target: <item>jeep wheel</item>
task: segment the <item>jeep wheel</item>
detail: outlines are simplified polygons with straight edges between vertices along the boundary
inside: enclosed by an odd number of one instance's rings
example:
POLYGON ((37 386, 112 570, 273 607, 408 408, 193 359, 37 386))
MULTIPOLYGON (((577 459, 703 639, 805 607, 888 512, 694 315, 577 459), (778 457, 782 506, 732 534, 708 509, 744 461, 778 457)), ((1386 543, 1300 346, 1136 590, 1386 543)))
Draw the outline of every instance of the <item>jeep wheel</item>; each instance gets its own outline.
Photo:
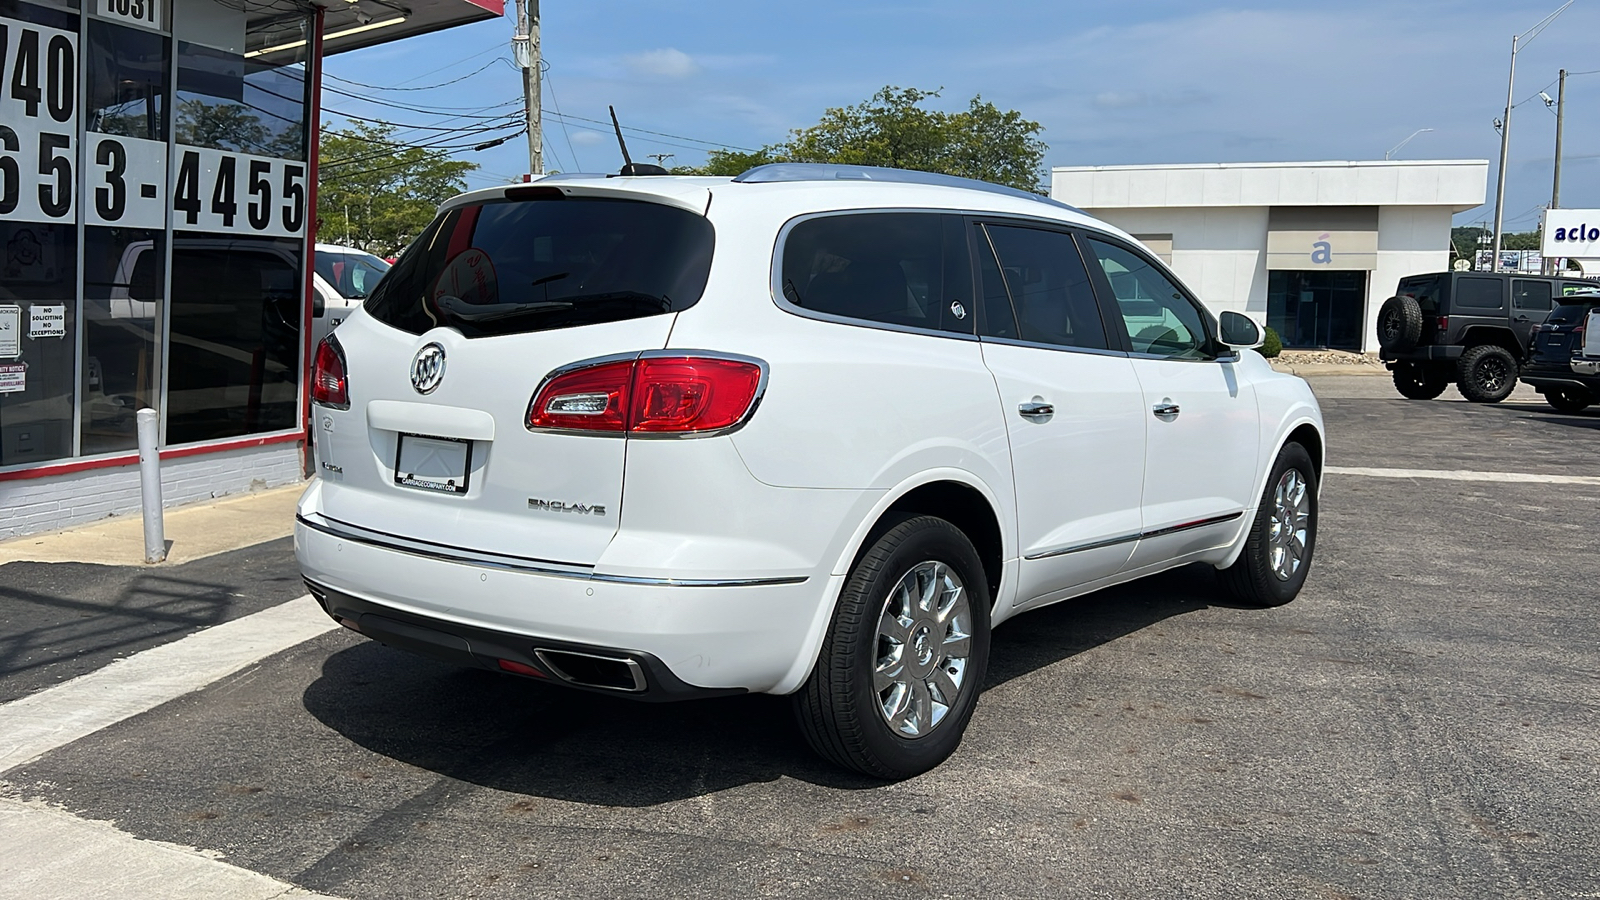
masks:
POLYGON ((1497 345, 1481 345, 1467 349, 1459 360, 1457 375, 1457 387, 1469 401, 1491 403, 1503 401, 1516 388, 1518 367, 1516 359, 1509 351, 1497 345))
POLYGON ((1405 351, 1416 347, 1421 335, 1423 320, 1422 310, 1417 300, 1408 296, 1394 296, 1385 301, 1380 308, 1377 325, 1377 331, 1380 347, 1393 351, 1405 351))
POLYGON ((1580 389, 1551 389, 1544 394, 1546 402, 1553 408, 1561 413, 1574 414, 1580 412, 1592 404, 1593 398, 1589 393, 1580 389))
POLYGON ((969 539, 951 523, 935 517, 920 516, 903 520, 881 535, 859 559, 844 587, 812 675, 793 699, 797 719, 812 749, 836 764, 879 778, 901 780, 936 767, 956 750, 975 707, 985 674, 989 647, 989 592, 984 568, 969 539))
POLYGON ((1437 398, 1450 385, 1450 380, 1446 372, 1437 367, 1415 362, 1400 362, 1395 364, 1392 372, 1394 384, 1399 393, 1408 399, 1419 400, 1429 400, 1437 398))

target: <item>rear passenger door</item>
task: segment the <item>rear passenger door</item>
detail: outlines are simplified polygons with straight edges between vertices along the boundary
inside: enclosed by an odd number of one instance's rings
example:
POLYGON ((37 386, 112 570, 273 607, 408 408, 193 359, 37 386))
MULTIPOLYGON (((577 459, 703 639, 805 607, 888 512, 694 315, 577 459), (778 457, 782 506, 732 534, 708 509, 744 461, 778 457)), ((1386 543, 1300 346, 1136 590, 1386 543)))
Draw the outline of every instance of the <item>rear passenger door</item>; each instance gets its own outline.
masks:
POLYGON ((1065 590, 1116 574, 1126 562, 1141 530, 1140 506, 1145 434, 1141 389, 1127 355, 1110 345, 1078 243, 1069 230, 1007 221, 974 223, 972 233, 979 282, 979 325, 984 361, 996 381, 1013 467, 1021 563, 1016 603, 1046 602, 1065 590))
POLYGON ((1544 279, 1512 279, 1512 326, 1518 347, 1526 350, 1530 345, 1533 330, 1547 318, 1554 305, 1553 300, 1552 282, 1544 279))
POLYGON ((1084 243, 1116 340, 1127 349, 1142 392, 1141 416, 1148 427, 1141 508, 1143 535, 1127 566, 1136 568, 1223 546, 1236 536, 1241 520, 1255 504, 1255 486, 1259 472, 1259 418, 1253 384, 1239 376, 1236 353, 1218 354, 1211 316, 1155 262, 1132 246, 1108 237, 1086 236, 1084 243))

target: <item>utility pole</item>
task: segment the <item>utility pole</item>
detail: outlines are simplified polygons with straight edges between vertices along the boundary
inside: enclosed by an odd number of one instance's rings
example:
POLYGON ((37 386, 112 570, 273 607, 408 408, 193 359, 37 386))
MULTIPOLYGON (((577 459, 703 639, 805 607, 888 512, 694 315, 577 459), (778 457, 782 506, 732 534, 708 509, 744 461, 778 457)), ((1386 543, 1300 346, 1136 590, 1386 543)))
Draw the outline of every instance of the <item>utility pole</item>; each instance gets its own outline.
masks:
POLYGON ((1503 234, 1504 199, 1507 170, 1511 115, 1514 104, 1514 81, 1516 56, 1519 50, 1533 40, 1576 0, 1568 0, 1561 6, 1541 20, 1532 28, 1522 34, 1513 36, 1508 85, 1507 101, 1501 126, 1501 144, 1494 221, 1493 259, 1491 271, 1499 272, 1501 268, 1500 257, 1503 234))
POLYGON ((1567 70, 1563 69, 1559 73, 1559 85, 1558 89, 1554 171, 1551 209, 1559 207, 1564 116, 1565 83, 1567 76, 1567 70))
POLYGON ((1501 253, 1505 186, 1506 182, 1511 112, 1514 104, 1514 77, 1517 46, 1520 35, 1513 35, 1507 100, 1501 125, 1501 145, 1498 170, 1491 264, 1490 272, 1501 272, 1500 251, 1501 253))
MULTIPOLYGON (((1559 72, 1559 83, 1557 99, 1554 167, 1551 209, 1559 208, 1560 185, 1562 161, 1562 145, 1563 139, 1565 83, 1568 71, 1562 68, 1559 72)), ((1555 268, 1555 260, 1545 260, 1546 274, 1561 274, 1555 268)))
POLYGON ((517 30, 512 40, 514 58, 518 66, 522 69, 529 162, 529 173, 536 177, 544 174, 542 147, 539 0, 516 0, 517 30))

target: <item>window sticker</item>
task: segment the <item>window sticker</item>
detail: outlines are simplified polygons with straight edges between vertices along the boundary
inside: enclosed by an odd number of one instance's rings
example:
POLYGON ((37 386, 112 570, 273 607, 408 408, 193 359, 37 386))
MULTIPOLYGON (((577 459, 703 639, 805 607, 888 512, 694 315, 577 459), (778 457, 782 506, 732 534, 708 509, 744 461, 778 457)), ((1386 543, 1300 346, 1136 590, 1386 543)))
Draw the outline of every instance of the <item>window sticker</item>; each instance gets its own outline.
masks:
POLYGON ((12 363, 10 364, 0 364, 0 394, 9 393, 18 393, 26 390, 26 363, 12 363))
POLYGON ((31 305, 29 311, 29 337, 35 339, 46 337, 64 337, 66 333, 65 322, 65 305, 31 305))
POLYGON ((0 359, 15 359, 21 355, 21 307, 14 305, 0 306, 0 359))

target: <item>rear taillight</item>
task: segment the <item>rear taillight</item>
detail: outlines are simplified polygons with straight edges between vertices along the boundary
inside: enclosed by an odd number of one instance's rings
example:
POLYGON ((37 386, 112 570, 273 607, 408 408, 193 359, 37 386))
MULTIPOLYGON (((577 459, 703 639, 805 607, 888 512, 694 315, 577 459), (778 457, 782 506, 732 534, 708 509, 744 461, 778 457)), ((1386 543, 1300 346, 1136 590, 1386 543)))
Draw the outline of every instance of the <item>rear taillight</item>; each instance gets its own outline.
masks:
POLYGON ((313 402, 340 409, 348 409, 350 405, 344 354, 338 341, 331 334, 319 343, 315 355, 312 376, 311 395, 313 402))
POLYGON ((530 430, 554 429, 603 433, 679 435, 718 431, 740 425, 748 416, 759 398, 765 365, 753 359, 718 356, 673 354, 581 365, 550 376, 531 401, 525 423, 530 430))
POLYGON ((1439 316, 1436 320, 1436 326, 1439 332, 1444 332, 1448 330, 1448 316, 1439 316))

